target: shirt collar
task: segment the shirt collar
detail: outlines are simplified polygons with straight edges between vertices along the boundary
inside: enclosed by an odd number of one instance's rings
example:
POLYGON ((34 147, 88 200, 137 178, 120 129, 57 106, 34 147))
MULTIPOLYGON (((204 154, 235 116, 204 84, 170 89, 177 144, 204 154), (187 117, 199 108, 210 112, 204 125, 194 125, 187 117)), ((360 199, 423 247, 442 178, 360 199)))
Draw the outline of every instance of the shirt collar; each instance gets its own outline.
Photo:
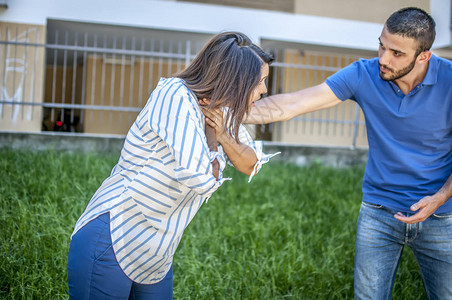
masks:
POLYGON ((436 83, 437 82, 438 68, 438 58, 434 55, 432 54, 431 59, 430 57, 428 69, 423 81, 422 80, 422 85, 432 85, 436 83))

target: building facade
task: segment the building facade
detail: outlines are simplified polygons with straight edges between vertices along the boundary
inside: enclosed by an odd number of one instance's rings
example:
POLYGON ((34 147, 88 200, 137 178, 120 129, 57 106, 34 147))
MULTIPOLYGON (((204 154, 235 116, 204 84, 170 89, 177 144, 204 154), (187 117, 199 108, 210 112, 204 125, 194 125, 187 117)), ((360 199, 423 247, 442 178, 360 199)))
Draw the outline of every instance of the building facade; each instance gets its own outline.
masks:
MULTIPOLYGON (((378 38, 385 20, 393 11, 406 6, 417 6, 429 11, 437 21, 437 38, 432 51, 441 57, 452 58, 451 0, 349 0, 345 1, 325 0, 316 1, 296 0, 202 0, 196 1, 174 0, 94 0, 64 1, 4 0, 0 5, 0 131, 19 132, 60 132, 102 135, 124 135, 145 103, 160 77, 168 77, 186 66, 211 36, 220 32, 234 30, 244 32, 265 49, 275 55, 276 61, 272 66, 268 82, 269 94, 293 91, 323 82, 328 76, 356 60, 376 56, 378 38)), ((251 127, 257 138, 285 143, 309 145, 366 147, 367 143, 363 116, 355 102, 347 101, 331 109, 304 115, 287 122, 251 127)))

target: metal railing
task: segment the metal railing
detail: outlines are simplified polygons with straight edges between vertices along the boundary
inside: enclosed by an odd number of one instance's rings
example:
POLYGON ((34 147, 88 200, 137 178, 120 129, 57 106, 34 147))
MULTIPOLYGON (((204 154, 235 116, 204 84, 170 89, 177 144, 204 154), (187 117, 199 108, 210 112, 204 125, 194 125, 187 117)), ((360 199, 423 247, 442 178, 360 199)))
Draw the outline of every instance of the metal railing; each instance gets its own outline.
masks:
MULTIPOLYGON (((26 35, 17 33, 14 38, 0 37, 0 46, 5 52, 0 54, 0 60, 4 61, 0 76, 2 91, 0 102, 0 119, 9 118, 4 113, 4 106, 12 106, 23 112, 33 107, 42 107, 42 130, 125 134, 160 77, 167 77, 184 68, 194 57, 202 45, 196 48, 191 40, 158 40, 151 37, 138 39, 132 36, 122 37, 112 36, 108 37, 85 33, 81 34, 72 34, 55 32, 51 43, 31 42, 26 35), (39 49, 45 52, 43 71, 36 67, 36 63, 39 59, 39 49), (35 93, 36 82, 43 84, 42 100, 36 100, 41 96, 35 93), (20 71, 24 75, 19 78, 20 71), (8 89, 14 92, 8 93, 8 89)), ((339 70, 347 64, 357 59, 358 57, 310 52, 311 61, 301 61, 303 54, 296 59, 290 57, 290 51, 270 49, 278 59, 272 64, 269 79, 269 94, 294 91, 323 82, 327 76, 339 70)), ((364 134, 364 122, 359 107, 353 103, 345 108, 338 107, 301 116, 285 124, 271 124, 268 128, 273 139, 291 142, 289 135, 305 135, 328 136, 344 134, 347 126, 352 135, 349 146, 356 146, 360 131, 364 134)), ((323 144, 315 141, 311 144, 323 144)))
MULTIPOLYGON (((283 141, 296 143, 301 142, 316 145, 327 145, 332 146, 337 145, 354 147, 367 145, 364 118, 360 108, 355 102, 347 101, 334 107, 298 116, 289 121, 271 126, 273 140, 283 141)), ((272 65, 271 88, 269 94, 292 92, 322 83, 331 75, 360 58, 359 56, 313 51, 285 50, 275 51, 277 60, 272 65)))

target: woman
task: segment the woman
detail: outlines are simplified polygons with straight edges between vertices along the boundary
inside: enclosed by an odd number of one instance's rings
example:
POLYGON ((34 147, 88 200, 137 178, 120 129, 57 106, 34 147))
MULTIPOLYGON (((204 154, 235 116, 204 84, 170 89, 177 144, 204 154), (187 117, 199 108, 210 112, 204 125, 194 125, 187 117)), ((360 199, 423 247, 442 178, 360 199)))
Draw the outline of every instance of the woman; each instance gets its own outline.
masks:
POLYGON ((85 211, 76 223, 69 251, 68 269, 69 295, 75 299, 129 299, 172 299, 172 258, 185 229, 200 207, 226 179, 221 175, 227 161, 240 171, 252 177, 271 156, 262 153, 260 143, 253 142, 241 123, 253 102, 259 99, 260 95, 267 92, 265 81, 272 58, 241 33, 230 32, 219 34, 209 41, 189 66, 173 78, 161 79, 127 135, 118 163, 91 199, 85 211), (207 123, 213 128, 219 144, 218 151, 210 151, 204 130, 207 123), (215 158, 219 161, 218 175, 214 176, 212 164, 215 158))

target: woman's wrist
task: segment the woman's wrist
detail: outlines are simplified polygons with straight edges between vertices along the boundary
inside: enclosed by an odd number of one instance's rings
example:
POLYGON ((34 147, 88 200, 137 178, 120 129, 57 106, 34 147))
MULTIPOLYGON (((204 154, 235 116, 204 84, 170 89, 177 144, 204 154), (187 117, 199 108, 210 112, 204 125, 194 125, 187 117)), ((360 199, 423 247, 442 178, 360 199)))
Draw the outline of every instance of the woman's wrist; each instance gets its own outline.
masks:
POLYGON ((234 140, 230 134, 225 129, 221 134, 217 134, 217 140, 222 146, 225 143, 230 143, 232 139, 233 140, 234 140))

